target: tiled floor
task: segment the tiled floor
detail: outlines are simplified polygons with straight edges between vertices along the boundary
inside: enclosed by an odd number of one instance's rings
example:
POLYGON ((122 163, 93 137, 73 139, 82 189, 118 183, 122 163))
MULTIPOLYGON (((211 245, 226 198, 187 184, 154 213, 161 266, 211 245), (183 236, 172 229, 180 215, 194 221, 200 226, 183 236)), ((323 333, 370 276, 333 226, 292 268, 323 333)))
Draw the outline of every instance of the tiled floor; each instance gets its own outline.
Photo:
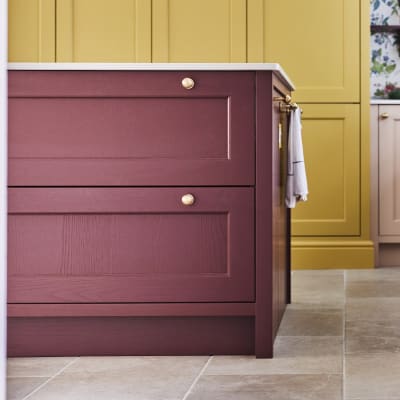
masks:
POLYGON ((98 357, 10 359, 8 365, 8 400, 197 400, 400 400, 400 268, 394 269, 347 271, 297 271, 293 277, 293 304, 288 308, 281 326, 275 347, 275 358, 271 360, 257 360, 253 357, 231 356, 199 357, 98 357))

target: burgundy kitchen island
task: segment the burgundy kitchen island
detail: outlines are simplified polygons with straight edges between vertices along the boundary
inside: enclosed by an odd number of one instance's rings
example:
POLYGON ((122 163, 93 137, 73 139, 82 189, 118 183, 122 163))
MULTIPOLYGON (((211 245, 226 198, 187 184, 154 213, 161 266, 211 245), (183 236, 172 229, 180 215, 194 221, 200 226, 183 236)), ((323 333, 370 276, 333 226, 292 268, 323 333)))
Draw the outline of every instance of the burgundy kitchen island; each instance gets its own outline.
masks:
POLYGON ((278 64, 9 64, 9 131, 8 356, 251 354, 266 358, 273 356, 273 342, 290 295, 290 218, 284 203, 286 165, 287 114, 280 111, 280 105, 294 87, 278 64))

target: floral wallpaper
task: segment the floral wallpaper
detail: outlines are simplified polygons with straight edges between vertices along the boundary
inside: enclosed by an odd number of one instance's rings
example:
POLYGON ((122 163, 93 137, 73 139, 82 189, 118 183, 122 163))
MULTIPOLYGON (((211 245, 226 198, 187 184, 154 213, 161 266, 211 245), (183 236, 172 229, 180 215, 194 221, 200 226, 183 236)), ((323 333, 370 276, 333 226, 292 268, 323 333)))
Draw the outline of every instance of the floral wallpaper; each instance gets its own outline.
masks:
MULTIPOLYGON (((400 45, 400 34, 388 33, 384 32, 371 35, 371 98, 400 98, 400 57, 399 53, 400 45)), ((400 8, 398 0, 370 0, 371 4, 371 25, 400 25, 400 8)))

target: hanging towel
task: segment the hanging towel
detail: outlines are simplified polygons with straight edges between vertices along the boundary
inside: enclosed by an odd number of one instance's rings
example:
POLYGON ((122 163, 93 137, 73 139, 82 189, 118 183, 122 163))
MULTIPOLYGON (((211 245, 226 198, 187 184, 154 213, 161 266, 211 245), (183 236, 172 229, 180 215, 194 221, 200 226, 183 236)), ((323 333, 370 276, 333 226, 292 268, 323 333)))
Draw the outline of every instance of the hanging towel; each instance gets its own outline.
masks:
POLYGON ((308 189, 306 173, 304 160, 302 139, 301 132, 302 127, 301 124, 301 112, 300 108, 292 109, 290 116, 288 143, 288 168, 286 190, 286 206, 289 208, 295 208, 297 201, 307 201, 308 189))

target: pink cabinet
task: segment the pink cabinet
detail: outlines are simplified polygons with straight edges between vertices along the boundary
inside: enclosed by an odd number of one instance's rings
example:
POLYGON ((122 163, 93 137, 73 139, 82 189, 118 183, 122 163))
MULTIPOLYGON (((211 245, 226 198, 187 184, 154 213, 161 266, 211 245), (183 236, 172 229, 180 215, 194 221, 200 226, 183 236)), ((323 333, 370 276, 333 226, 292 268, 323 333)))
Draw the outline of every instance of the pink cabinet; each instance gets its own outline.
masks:
POLYGON ((49 70, 9 71, 9 291, 9 356, 170 354, 255 354, 259 357, 271 357, 275 335, 289 298, 289 215, 283 203, 286 152, 287 116, 279 111, 279 99, 292 90, 281 73, 260 68, 253 71, 206 71, 200 70, 174 71, 77 71, 49 70), (185 78, 193 79, 194 86, 188 89, 181 81, 185 78))

